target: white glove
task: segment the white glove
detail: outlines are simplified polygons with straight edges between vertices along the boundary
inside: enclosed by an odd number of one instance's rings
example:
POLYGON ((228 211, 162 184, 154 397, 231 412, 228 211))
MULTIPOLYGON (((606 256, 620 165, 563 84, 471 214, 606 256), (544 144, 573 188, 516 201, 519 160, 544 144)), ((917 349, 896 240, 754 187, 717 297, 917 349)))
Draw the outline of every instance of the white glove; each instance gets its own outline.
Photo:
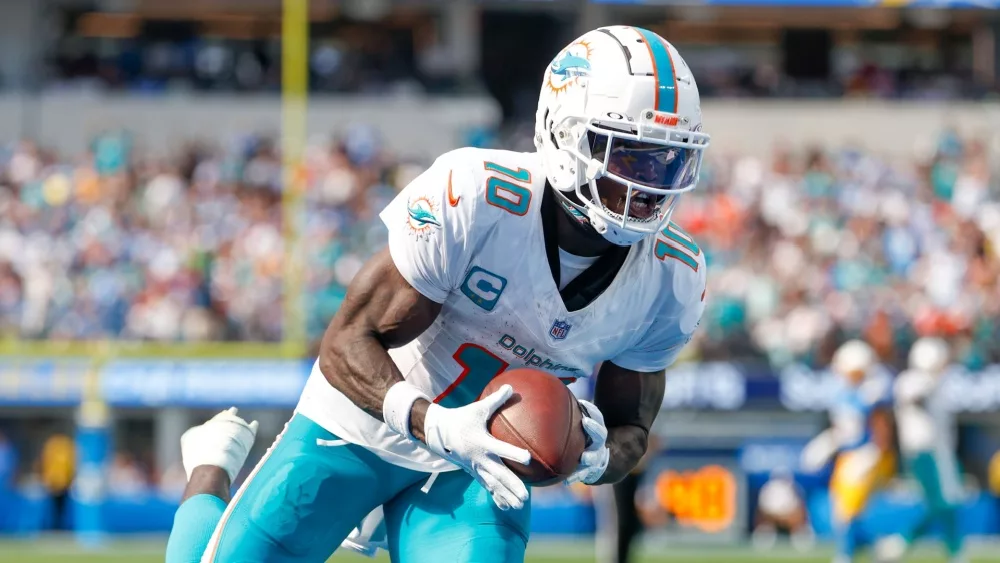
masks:
POLYGON ((216 466, 225 470, 232 483, 241 470, 254 443, 258 425, 257 421, 247 422, 239 416, 236 406, 221 412, 203 424, 190 428, 181 437, 182 462, 189 480, 194 469, 202 465, 216 466))
POLYGON ((582 423, 585 432, 591 442, 581 456, 580 464, 574 473, 566 479, 566 483, 571 484, 578 482, 590 485, 595 483, 602 477, 608 466, 610 457, 610 451, 606 444, 608 431, 605 425, 603 414, 594 404, 584 400, 578 400, 584 412, 582 423))
POLYGON ((529 497, 527 487, 499 458, 503 458, 525 465, 531 461, 530 453, 526 450, 500 440, 491 435, 487 428, 487 420, 514 394, 511 385, 505 385, 486 398, 462 407, 448 408, 432 403, 428 408, 424 422, 425 441, 430 450, 461 467, 469 473, 490 493, 497 506, 502 510, 522 508, 529 497))

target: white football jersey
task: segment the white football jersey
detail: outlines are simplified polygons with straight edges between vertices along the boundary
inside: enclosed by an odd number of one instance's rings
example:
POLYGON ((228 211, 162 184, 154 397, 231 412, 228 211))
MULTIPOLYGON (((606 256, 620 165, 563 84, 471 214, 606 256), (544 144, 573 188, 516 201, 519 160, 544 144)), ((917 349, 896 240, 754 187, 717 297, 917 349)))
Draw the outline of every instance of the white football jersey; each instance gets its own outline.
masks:
POLYGON ((911 369, 903 372, 896 378, 893 388, 896 401, 896 417, 901 451, 905 454, 914 455, 923 452, 942 452, 950 454, 955 451, 955 438, 956 426, 953 412, 947 407, 945 395, 940 392, 941 378, 925 371, 911 369))
MULTIPOLYGON (((443 306, 435 323, 411 343, 388 352, 405 378, 443 406, 454 407, 474 402, 491 379, 506 369, 527 366, 545 370, 568 383, 590 375, 598 363, 607 360, 629 370, 652 372, 668 367, 698 327, 704 306, 706 271, 704 255, 691 238, 672 224, 661 233, 615 253, 622 266, 603 292, 593 280, 614 271, 605 256, 567 285, 561 293, 550 269, 549 255, 559 259, 554 240, 546 240, 542 205, 545 197, 547 217, 564 212, 553 194, 546 194, 546 179, 537 154, 464 148, 444 155, 409 185, 380 214, 389 231, 389 252, 400 274, 420 293, 443 306)), ((416 470, 433 472, 456 467, 359 409, 326 381, 316 364, 296 410, 343 439, 368 448, 387 461, 416 470)))

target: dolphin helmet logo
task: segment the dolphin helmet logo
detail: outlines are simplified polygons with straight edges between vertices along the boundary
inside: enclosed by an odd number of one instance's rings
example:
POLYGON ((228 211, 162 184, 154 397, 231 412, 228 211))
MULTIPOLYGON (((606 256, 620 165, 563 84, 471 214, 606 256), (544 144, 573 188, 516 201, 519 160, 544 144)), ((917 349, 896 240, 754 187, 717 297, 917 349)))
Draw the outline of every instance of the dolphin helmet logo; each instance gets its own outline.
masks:
POLYGON ((546 84, 553 93, 558 94, 568 89, 572 84, 576 84, 579 78, 590 77, 592 68, 590 60, 592 48, 589 42, 580 41, 569 46, 553 60, 549 67, 546 84))
POLYGON ((550 68, 552 73, 567 79, 572 77, 589 76, 591 68, 590 62, 585 58, 566 52, 561 58, 554 60, 550 68))

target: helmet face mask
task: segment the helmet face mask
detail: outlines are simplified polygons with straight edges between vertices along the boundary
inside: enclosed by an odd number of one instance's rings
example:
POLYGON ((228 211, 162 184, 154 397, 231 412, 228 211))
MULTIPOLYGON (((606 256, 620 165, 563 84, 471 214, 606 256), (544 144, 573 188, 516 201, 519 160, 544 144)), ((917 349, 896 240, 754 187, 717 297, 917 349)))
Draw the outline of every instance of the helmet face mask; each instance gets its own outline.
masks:
POLYGON ((576 198, 566 198, 578 212, 569 214, 579 221, 584 219, 609 242, 627 246, 661 230, 668 221, 680 195, 695 188, 709 136, 701 132, 700 107, 695 81, 678 53, 659 36, 636 28, 618 26, 589 32, 558 54, 547 72, 537 113, 535 143, 542 156, 550 184, 558 191, 575 193, 576 198), (668 93, 652 59, 653 49, 645 50, 643 41, 655 43, 661 55, 658 62, 673 76, 668 93), (640 55, 644 55, 649 72, 643 72, 640 55), (621 55, 628 47, 632 56, 628 60, 621 55))
MULTIPOLYGON (((669 220, 681 194, 693 190, 696 186, 707 136, 696 133, 665 131, 641 120, 638 127, 634 125, 592 120, 587 127, 584 150, 575 147, 569 150, 580 162, 584 162, 589 175, 596 169, 597 175, 576 187, 577 195, 598 218, 594 224, 609 223, 613 243, 623 245, 633 244, 645 236, 659 232, 669 220)), ((659 114, 648 111, 650 120, 659 114)))

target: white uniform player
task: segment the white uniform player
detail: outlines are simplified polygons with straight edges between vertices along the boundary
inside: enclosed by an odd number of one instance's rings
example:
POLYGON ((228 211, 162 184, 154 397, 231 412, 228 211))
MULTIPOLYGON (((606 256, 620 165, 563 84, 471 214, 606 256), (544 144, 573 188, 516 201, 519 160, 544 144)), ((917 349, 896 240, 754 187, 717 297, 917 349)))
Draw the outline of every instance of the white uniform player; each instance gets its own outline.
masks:
POLYGON ((959 563, 966 560, 962 553, 964 540, 959 514, 965 496, 956 453, 956 441, 957 427, 954 416, 941 389, 942 380, 949 364, 950 356, 947 344, 939 338, 925 337, 915 342, 909 353, 909 368, 897 377, 893 387, 900 448, 907 471, 918 483, 923 493, 926 512, 923 520, 902 534, 889 537, 878 544, 880 558, 886 561, 899 560, 917 539, 928 532, 934 522, 941 524, 943 540, 952 562, 959 563))
MULTIPOLYGON (((705 304, 706 258, 693 240, 669 220, 680 195, 695 188, 708 136, 702 132, 697 85, 679 53, 660 36, 640 28, 613 26, 588 32, 558 53, 545 73, 536 119, 535 154, 465 148, 445 154, 400 193, 381 215, 389 231, 388 251, 374 256, 357 276, 325 336, 321 351, 291 422, 225 510, 203 561, 319 561, 324 559, 370 511, 382 505, 389 549, 395 562, 460 561, 499 563, 523 560, 528 536, 529 490, 500 459, 528 463, 529 451, 497 440, 486 430, 486 421, 512 394, 509 385, 479 400, 490 380, 509 367, 531 366, 568 382, 588 375, 602 362, 593 403, 582 401, 588 445, 568 481, 595 484, 620 481, 645 453, 650 428, 663 399, 664 372, 697 328, 705 304)), ((358 547, 366 543, 357 528, 346 545, 358 547)), ((368 520, 359 529, 381 529, 368 520)))
MULTIPOLYGON (((431 168, 411 183, 380 215, 389 230, 389 248, 397 269, 416 290, 445 306, 431 328, 407 345, 388 352, 407 380, 444 405, 462 405, 474 401, 492 377, 509 367, 532 366, 549 372, 567 382, 590 375, 599 362, 609 359, 618 366, 638 371, 655 371, 668 367, 693 334, 703 311, 706 278, 704 255, 689 236, 671 224, 656 238, 645 238, 624 251, 628 255, 613 283, 586 308, 569 312, 550 272, 541 208, 546 195, 545 177, 537 154, 494 150, 462 149, 441 156, 431 168), (442 244, 426 245, 425 237, 439 237, 442 244)), ((368 448, 389 462, 420 471, 448 471, 457 467, 368 415, 328 383, 316 365, 296 410, 342 438, 368 448)), ((586 280, 563 275, 559 285, 586 280)))

